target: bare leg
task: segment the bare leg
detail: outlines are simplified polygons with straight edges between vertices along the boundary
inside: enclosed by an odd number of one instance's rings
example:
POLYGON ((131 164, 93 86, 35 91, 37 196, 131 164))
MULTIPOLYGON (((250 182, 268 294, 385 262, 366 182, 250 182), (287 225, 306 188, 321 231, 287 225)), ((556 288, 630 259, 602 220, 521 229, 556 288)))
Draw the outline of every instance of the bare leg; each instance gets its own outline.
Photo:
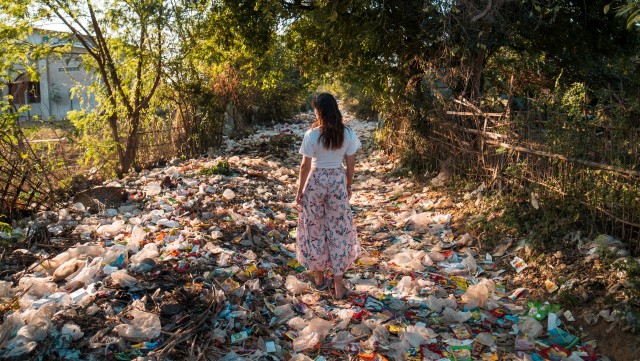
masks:
POLYGON ((324 283, 324 272, 322 271, 315 271, 314 276, 314 282, 317 287, 322 286, 324 283))
POLYGON ((334 279, 335 295, 337 299, 342 299, 345 295, 347 290, 346 289, 343 282, 343 275, 334 275, 334 279))

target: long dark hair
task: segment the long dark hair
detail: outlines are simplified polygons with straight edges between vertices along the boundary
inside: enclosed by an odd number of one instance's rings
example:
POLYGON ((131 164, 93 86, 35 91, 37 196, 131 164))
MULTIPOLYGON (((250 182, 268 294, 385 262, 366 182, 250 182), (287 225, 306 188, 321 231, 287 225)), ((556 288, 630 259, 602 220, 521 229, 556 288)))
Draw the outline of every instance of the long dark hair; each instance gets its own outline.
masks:
POLYGON ((328 93, 320 93, 313 99, 312 104, 313 108, 318 111, 318 118, 312 125, 312 127, 319 127, 320 131, 320 135, 319 140, 323 145, 325 149, 335 150, 342 147, 344 139, 344 132, 345 126, 343 122, 343 118, 338 106, 337 102, 334 96, 328 93))

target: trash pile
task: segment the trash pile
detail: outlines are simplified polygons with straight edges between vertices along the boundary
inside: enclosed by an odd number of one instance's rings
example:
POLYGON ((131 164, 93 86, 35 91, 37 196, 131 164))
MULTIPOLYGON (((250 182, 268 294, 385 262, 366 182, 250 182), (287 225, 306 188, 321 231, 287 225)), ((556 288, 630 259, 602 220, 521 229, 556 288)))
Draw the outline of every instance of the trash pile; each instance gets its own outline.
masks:
POLYGON ((523 259, 513 258, 511 269, 501 269, 495 259, 508 254, 506 248, 493 254, 479 254, 470 234, 455 235, 451 228, 452 215, 442 211, 453 206, 450 201, 429 199, 426 188, 389 175, 395 164, 385 154, 374 149, 369 139, 375 124, 352 120, 350 124, 366 144, 359 155, 352 204, 365 253, 345 276, 350 291, 347 299, 337 301, 330 296, 331 278, 324 287, 314 287, 305 269, 295 259, 295 235, 297 215, 295 200, 299 143, 312 118, 304 115, 295 122, 261 130, 243 140, 227 141, 226 157, 173 162, 165 168, 142 172, 104 186, 140 190, 118 207, 88 207, 80 201, 56 212, 42 212, 35 221, 47 225, 50 247, 33 246, 20 251, 38 258, 28 269, 0 280, 0 358, 50 357, 62 360, 180 360, 196 355, 209 360, 571 360, 598 360, 594 342, 583 342, 564 327, 574 321, 572 313, 553 304, 528 300, 526 289, 507 290, 501 280, 528 267, 523 259), (77 239, 77 244, 57 254, 56 244, 77 239))

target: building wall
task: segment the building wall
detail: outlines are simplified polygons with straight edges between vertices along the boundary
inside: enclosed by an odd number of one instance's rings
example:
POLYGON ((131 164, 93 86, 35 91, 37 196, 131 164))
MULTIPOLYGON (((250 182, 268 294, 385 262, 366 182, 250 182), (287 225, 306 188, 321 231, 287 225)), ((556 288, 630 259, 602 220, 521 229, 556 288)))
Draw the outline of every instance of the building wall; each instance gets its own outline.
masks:
MULTIPOLYGON (((82 91, 75 96, 71 96, 71 89, 78 85, 90 85, 94 77, 82 67, 81 56, 87 51, 78 43, 74 45, 70 52, 61 56, 54 56, 38 61, 37 68, 39 75, 40 93, 39 102, 29 104, 31 108, 28 112, 21 113, 20 121, 43 120, 61 120, 66 118, 69 111, 81 109, 90 110, 96 106, 95 100, 82 91)), ((29 36, 29 41, 34 44, 48 43, 53 45, 58 44, 64 45, 55 32, 36 30, 29 36)), ((1 95, 9 94, 9 87, 0 90, 1 95)), ((16 77, 20 75, 20 70, 16 69, 16 77)), ((22 104, 16 104, 17 108, 22 104)))

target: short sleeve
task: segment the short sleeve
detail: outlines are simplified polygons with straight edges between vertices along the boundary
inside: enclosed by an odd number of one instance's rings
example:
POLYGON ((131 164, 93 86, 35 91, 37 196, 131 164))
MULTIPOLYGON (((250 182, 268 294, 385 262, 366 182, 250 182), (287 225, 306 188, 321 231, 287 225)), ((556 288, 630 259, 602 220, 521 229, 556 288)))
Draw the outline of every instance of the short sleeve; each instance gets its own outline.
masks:
POLYGON ((311 138, 312 138, 311 134, 311 130, 310 130, 305 133, 299 152, 299 153, 307 157, 311 158, 314 156, 315 152, 315 145, 311 138))
POLYGON ((347 155, 351 155, 355 154, 357 150, 361 147, 361 143, 356 133, 351 128, 348 134, 350 135, 349 140, 345 154, 347 155))

